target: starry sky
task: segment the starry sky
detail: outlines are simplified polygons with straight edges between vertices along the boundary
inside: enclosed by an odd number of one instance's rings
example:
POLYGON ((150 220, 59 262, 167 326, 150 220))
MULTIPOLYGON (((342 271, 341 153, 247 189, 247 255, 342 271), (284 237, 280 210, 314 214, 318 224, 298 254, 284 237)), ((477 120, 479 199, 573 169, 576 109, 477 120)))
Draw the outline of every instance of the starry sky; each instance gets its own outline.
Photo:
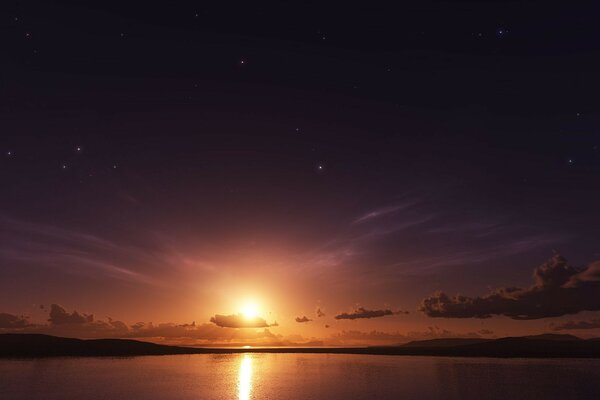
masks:
POLYGON ((409 2, 395 5, 306 2, 240 3, 101 1, 93 2, 20 0, 1 5, 0 20, 0 331, 29 331, 81 337, 129 337, 191 345, 400 343, 420 337, 492 337, 553 331, 600 337, 600 301, 594 298, 600 287, 600 99, 600 29, 594 4, 524 4, 517 2, 409 2), (238 314, 250 303, 259 310, 252 318, 238 314))

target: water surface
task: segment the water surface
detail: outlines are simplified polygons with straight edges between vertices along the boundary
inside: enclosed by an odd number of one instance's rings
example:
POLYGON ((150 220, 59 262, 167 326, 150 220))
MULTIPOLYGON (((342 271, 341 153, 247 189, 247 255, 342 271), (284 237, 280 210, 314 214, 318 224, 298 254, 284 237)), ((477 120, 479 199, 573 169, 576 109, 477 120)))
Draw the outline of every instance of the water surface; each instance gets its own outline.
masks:
POLYGON ((447 358, 443 357, 304 354, 254 354, 150 356, 127 358, 62 358, 27 360, 0 360, 0 398, 4 400, 61 399, 135 399, 139 400, 160 399, 284 399, 289 400, 332 399, 600 399, 600 360, 447 358))

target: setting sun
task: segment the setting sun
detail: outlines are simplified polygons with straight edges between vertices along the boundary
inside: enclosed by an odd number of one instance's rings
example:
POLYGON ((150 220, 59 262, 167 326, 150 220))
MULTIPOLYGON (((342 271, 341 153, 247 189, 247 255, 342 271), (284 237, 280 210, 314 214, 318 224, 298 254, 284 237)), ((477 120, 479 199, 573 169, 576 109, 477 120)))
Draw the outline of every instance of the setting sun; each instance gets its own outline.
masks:
POLYGON ((250 319, 256 318, 259 314, 259 310, 258 306, 254 303, 246 303, 242 308, 242 313, 245 318, 250 319))

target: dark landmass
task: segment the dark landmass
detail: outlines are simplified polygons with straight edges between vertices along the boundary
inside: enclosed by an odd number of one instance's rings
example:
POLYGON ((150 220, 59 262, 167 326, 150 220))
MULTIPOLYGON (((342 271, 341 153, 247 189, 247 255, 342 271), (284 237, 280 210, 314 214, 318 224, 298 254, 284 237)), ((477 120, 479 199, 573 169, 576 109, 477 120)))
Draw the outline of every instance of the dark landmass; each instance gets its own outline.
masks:
POLYGON ((133 340, 117 339, 103 339, 85 340, 37 334, 0 334, 0 358, 67 357, 71 356, 84 357, 90 356, 95 357, 101 356, 120 357, 151 355, 203 354, 260 353, 306 353, 331 354, 400 355, 454 356, 459 357, 505 357, 560 358, 600 358, 600 340, 596 339, 585 340, 574 336, 549 334, 521 337, 509 337, 497 339, 462 339, 456 338, 416 341, 401 345, 352 348, 328 347, 266 348, 197 348, 161 345, 133 340))

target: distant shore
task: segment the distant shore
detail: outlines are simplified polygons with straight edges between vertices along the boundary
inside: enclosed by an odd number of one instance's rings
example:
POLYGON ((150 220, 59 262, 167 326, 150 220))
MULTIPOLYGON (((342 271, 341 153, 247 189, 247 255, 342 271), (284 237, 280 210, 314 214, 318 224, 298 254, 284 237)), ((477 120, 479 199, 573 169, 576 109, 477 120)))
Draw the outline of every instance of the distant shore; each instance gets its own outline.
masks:
POLYGON ((399 356, 403 355, 418 356, 485 357, 516 358, 600 358, 600 339, 585 340, 569 335, 544 335, 524 337, 511 337, 496 339, 437 339, 425 341, 417 341, 395 346, 347 347, 284 347, 246 348, 198 348, 162 345, 134 340, 120 339, 100 339, 86 340, 35 334, 0 334, 0 358, 76 357, 119 357, 153 355, 208 354, 270 353, 354 354, 399 356))

